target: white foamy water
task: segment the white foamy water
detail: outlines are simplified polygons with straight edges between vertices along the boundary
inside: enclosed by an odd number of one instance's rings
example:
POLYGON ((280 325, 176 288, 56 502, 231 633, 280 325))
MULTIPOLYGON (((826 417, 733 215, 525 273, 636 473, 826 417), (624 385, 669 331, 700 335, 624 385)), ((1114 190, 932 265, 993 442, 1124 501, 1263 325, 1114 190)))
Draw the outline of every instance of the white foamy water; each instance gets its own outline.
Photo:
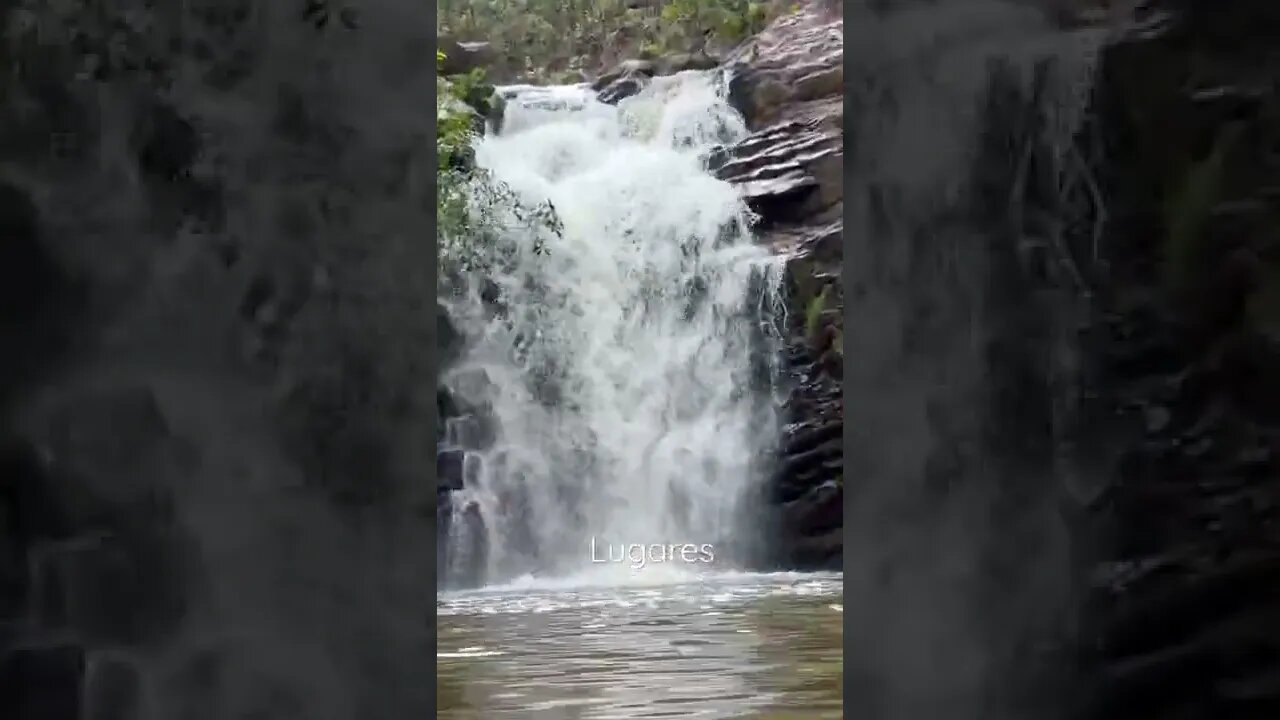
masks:
MULTIPOLYGON (((708 149, 745 136, 743 121, 725 101, 714 74, 685 73, 657 80, 643 93, 614 107, 597 103, 587 87, 511 88, 502 131, 479 142, 476 162, 530 203, 550 201, 563 227, 560 233, 522 230, 503 251, 489 289, 499 289, 499 309, 480 301, 480 287, 451 301, 450 313, 469 336, 468 354, 444 381, 466 400, 490 407, 497 426, 496 444, 467 458, 468 487, 454 498, 455 509, 474 503, 483 519, 485 541, 484 580, 492 584, 524 577, 592 577, 607 584, 675 581, 706 572, 722 572, 734 566, 738 542, 751 532, 742 500, 760 477, 777 431, 769 389, 770 327, 779 317, 780 260, 751 241, 748 212, 734 188, 706 173, 702 159, 708 149), (596 560, 623 544, 689 544, 714 547, 713 562, 648 561, 642 570, 630 562, 593 562, 590 539, 597 539, 596 560)), ((454 521, 450 564, 456 566, 477 549, 460 516, 454 521)))

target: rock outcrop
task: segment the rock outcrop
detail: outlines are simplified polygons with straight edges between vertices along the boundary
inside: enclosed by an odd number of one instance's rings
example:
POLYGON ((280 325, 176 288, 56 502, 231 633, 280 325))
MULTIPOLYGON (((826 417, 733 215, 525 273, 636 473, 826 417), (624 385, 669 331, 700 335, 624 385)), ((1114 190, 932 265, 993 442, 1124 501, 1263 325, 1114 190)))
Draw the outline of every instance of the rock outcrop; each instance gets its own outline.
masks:
POLYGON ((786 278, 789 309, 785 361, 791 394, 783 410, 787 424, 782 438, 779 465, 769 493, 780 509, 779 520, 783 535, 779 559, 789 566, 838 568, 841 560, 844 480, 843 461, 843 292, 842 283, 844 122, 843 107, 843 21, 840 8, 821 2, 805 4, 798 12, 783 16, 742 47, 729 59, 730 97, 753 131, 747 138, 709 157, 709 167, 717 176, 737 185, 750 207, 759 215, 759 240, 789 258, 786 278))

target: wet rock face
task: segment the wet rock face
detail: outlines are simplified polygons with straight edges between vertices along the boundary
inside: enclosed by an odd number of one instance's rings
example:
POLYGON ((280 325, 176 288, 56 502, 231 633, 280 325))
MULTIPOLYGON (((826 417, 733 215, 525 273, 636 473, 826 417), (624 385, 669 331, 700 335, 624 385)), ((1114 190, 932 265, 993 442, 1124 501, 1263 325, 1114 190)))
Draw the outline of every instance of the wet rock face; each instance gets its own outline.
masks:
POLYGON ((628 72, 611 80, 598 90, 598 99, 605 104, 616 104, 622 100, 640 93, 647 84, 651 76, 638 72, 628 72))
POLYGON ((592 87, 598 94, 598 99, 605 104, 614 104, 641 91, 652 77, 659 73, 659 69, 654 62, 646 60, 630 60, 619 64, 616 68, 603 74, 592 83, 592 87))
POLYGON ((593 80, 590 86, 598 93, 597 98, 605 104, 615 104, 624 99, 635 95, 645 88, 653 77, 670 75, 689 70, 709 70, 717 67, 721 64, 719 59, 709 56, 704 50, 694 53, 677 53, 666 55, 653 59, 630 59, 619 63, 593 80))
POLYGON ((768 493, 776 504, 783 541, 777 550, 780 561, 789 566, 839 568, 842 554, 843 456, 842 342, 843 302, 841 283, 843 223, 843 21, 839 8, 809 2, 797 13, 780 18, 726 62, 731 74, 730 98, 754 131, 746 139, 713 153, 707 164, 716 176, 738 186, 749 206, 759 215, 759 239, 790 258, 787 276, 791 324, 787 329, 786 371, 789 397, 783 410, 787 424, 777 469, 768 493))
POLYGON ((730 90, 731 98, 753 128, 763 128, 786 120, 804 117, 831 119, 833 129, 841 129, 844 73, 844 20, 841 8, 820 2, 808 2, 796 13, 779 18, 727 61, 735 73, 730 90))
POLYGON ((436 489, 436 535, 438 566, 437 586, 453 589, 483 585, 487 550, 484 521, 474 500, 468 499, 465 491, 474 481, 474 467, 468 461, 469 454, 489 449, 495 439, 494 421, 488 406, 469 400, 469 397, 485 397, 488 378, 482 371, 466 371, 465 375, 454 379, 454 392, 442 386, 438 389, 438 431, 436 449, 437 484, 436 489))
POLYGON ((833 214, 842 183, 838 176, 843 150, 840 135, 822 126, 823 120, 811 119, 807 121, 786 121, 767 127, 715 156, 710 166, 716 176, 737 185, 749 206, 760 215, 767 227, 783 224, 798 225, 821 213, 833 214))

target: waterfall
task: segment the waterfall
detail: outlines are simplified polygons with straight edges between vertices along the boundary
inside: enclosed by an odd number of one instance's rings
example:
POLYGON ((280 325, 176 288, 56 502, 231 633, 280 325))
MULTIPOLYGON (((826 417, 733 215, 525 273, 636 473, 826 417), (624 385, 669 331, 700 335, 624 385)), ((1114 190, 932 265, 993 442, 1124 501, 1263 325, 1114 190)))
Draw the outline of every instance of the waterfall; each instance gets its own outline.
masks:
POLYGON ((456 421, 446 429, 445 448, 464 447, 464 486, 453 495, 445 584, 460 582, 461 567, 474 562, 488 584, 527 576, 591 578, 595 581, 661 580, 730 567, 741 561, 752 486, 759 482, 777 431, 770 388, 780 303, 781 260, 751 240, 751 216, 734 187, 709 175, 703 162, 709 150, 746 136, 744 122, 725 100, 723 75, 688 72, 660 79, 616 106, 601 104, 586 86, 500 89, 508 97, 500 133, 490 132, 476 147, 477 164, 526 203, 550 203, 559 227, 513 230, 490 248, 484 277, 443 300, 452 319, 469 336, 466 354, 442 379, 451 393, 484 410, 493 424, 492 443, 469 445, 456 421), (711 556, 636 564, 608 561, 607 552, 620 557, 623 545, 711 545, 711 556))

